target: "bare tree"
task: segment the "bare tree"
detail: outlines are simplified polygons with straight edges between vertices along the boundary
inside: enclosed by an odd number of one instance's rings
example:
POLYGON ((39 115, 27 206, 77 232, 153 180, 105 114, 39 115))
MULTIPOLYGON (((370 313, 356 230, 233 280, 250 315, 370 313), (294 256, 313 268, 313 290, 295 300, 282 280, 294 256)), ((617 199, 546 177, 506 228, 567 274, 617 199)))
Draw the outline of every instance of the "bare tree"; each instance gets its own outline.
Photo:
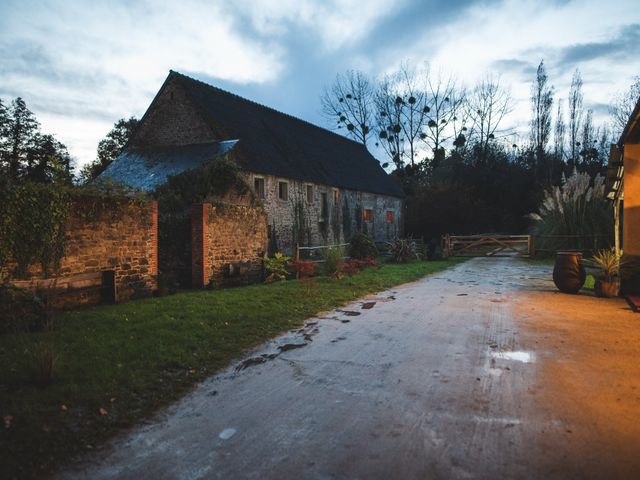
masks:
POLYGON ((403 166, 406 160, 414 167, 419 153, 419 143, 426 120, 427 109, 425 107, 425 92, 420 86, 415 71, 404 64, 397 73, 386 77, 381 83, 376 95, 377 123, 379 130, 380 143, 393 162, 398 166, 403 166))
POLYGON ((577 164, 579 151, 579 138, 583 115, 583 98, 582 87, 583 83, 580 72, 577 68, 573 76, 571 84, 568 102, 569 116, 568 130, 569 142, 569 165, 571 169, 577 164))
POLYGON ((616 135, 620 135, 624 129, 638 101, 640 101, 640 76, 636 76, 633 83, 627 91, 617 94, 612 101, 612 105, 610 107, 610 115, 612 116, 613 126, 616 135))
POLYGON ((323 115, 330 121, 333 129, 346 129, 346 135, 361 143, 366 147, 368 138, 372 132, 372 122, 374 118, 373 110, 374 106, 374 88, 371 81, 360 71, 349 70, 343 74, 338 74, 332 86, 324 91, 321 97, 321 102, 323 115))
POLYGON ((432 165, 435 169, 446 154, 442 145, 453 137, 457 139, 460 132, 456 130, 462 129, 463 119, 458 117, 462 111, 461 106, 465 97, 456 93, 456 82, 452 77, 444 78, 439 72, 435 77, 427 76, 426 81, 426 104, 424 110, 427 115, 426 129, 422 132, 421 137, 430 148, 434 154, 432 165))
POLYGON ((404 166, 406 154, 404 148, 404 139, 402 127, 404 99, 398 93, 391 78, 386 76, 381 82, 375 97, 376 113, 376 123, 378 128, 379 144, 394 164, 398 167, 404 166))
POLYGON ((500 135, 505 135, 508 131, 499 129, 500 125, 507 114, 511 112, 512 108, 512 99, 509 91, 500 85, 499 79, 491 76, 488 76, 477 84, 467 97, 467 110, 471 128, 470 135, 478 146, 483 157, 489 149, 490 142, 500 135))
POLYGON ((532 115, 530 136, 532 145, 538 162, 543 160, 550 137, 551 131, 551 112, 553 101, 553 87, 549 86, 546 71, 542 60, 537 69, 536 78, 533 83, 531 89, 531 101, 532 115))

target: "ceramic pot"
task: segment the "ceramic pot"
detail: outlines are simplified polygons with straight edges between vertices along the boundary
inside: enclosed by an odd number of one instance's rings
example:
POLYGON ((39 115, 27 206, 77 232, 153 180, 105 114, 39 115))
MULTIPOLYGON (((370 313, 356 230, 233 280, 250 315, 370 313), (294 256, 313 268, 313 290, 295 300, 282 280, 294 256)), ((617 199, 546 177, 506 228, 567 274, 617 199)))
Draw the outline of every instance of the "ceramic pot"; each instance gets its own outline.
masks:
POLYGON ((596 279, 594 287, 595 292, 596 296, 600 297, 609 298, 617 297, 619 295, 620 285, 620 279, 614 278, 609 281, 602 279, 596 279))
POLYGON ((561 292, 573 294, 577 294, 584 284, 586 279, 586 273, 582 261, 582 253, 578 252, 557 252, 555 264, 553 272, 553 279, 556 286, 561 292))

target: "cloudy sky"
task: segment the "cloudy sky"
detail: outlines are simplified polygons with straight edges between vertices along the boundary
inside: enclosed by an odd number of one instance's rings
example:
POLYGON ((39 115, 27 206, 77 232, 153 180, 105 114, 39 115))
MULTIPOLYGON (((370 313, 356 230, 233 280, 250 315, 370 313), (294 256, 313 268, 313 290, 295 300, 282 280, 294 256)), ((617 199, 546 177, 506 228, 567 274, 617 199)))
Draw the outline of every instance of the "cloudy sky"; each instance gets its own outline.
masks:
POLYGON ((56 134, 80 164, 94 159, 97 143, 120 117, 142 116, 170 68, 323 126, 318 95, 337 73, 353 67, 375 76, 395 70, 402 61, 429 62, 432 69, 455 75, 467 86, 489 73, 499 74, 518 102, 509 122, 520 128, 527 122, 529 88, 539 62, 543 58, 558 99, 567 97, 572 73, 578 67, 583 75, 585 103, 594 109, 596 122, 607 120, 607 104, 615 93, 626 89, 640 72, 640 11, 636 0, 529 1, 525 0, 383 0, 256 0, 106 1, 62 0, 58 1, 2 0, 0 7, 0 98, 7 100, 21 95, 37 116, 45 132, 56 134))

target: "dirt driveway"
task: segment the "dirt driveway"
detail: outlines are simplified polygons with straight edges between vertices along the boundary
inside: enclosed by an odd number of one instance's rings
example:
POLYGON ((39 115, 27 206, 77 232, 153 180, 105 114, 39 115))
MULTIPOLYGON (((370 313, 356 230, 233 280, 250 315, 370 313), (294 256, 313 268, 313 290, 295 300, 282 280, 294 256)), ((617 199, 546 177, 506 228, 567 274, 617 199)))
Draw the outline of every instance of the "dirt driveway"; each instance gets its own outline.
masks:
POLYGON ((550 279, 551 266, 532 265, 516 259, 475 259, 436 275, 374 296, 308 321, 305 328, 280 338, 208 381, 156 418, 61 472, 60 478, 192 479, 207 478, 300 479, 553 478, 640 478, 640 314, 633 314, 623 301, 557 294, 550 279))

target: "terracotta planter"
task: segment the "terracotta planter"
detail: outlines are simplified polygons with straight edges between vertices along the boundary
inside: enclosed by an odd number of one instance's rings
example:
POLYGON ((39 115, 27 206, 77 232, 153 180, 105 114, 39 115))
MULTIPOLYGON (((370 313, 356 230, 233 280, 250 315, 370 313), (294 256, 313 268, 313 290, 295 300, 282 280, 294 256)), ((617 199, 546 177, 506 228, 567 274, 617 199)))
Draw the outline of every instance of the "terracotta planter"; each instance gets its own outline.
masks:
POLYGON ((561 292, 575 294, 583 287, 586 279, 586 273, 582 261, 582 253, 576 252, 557 252, 555 264, 553 272, 553 279, 556 286, 561 292))
POLYGON ((620 281, 618 278, 614 278, 609 281, 602 279, 596 279, 594 287, 595 292, 596 296, 600 297, 609 298, 617 297, 619 295, 620 285, 620 281))

